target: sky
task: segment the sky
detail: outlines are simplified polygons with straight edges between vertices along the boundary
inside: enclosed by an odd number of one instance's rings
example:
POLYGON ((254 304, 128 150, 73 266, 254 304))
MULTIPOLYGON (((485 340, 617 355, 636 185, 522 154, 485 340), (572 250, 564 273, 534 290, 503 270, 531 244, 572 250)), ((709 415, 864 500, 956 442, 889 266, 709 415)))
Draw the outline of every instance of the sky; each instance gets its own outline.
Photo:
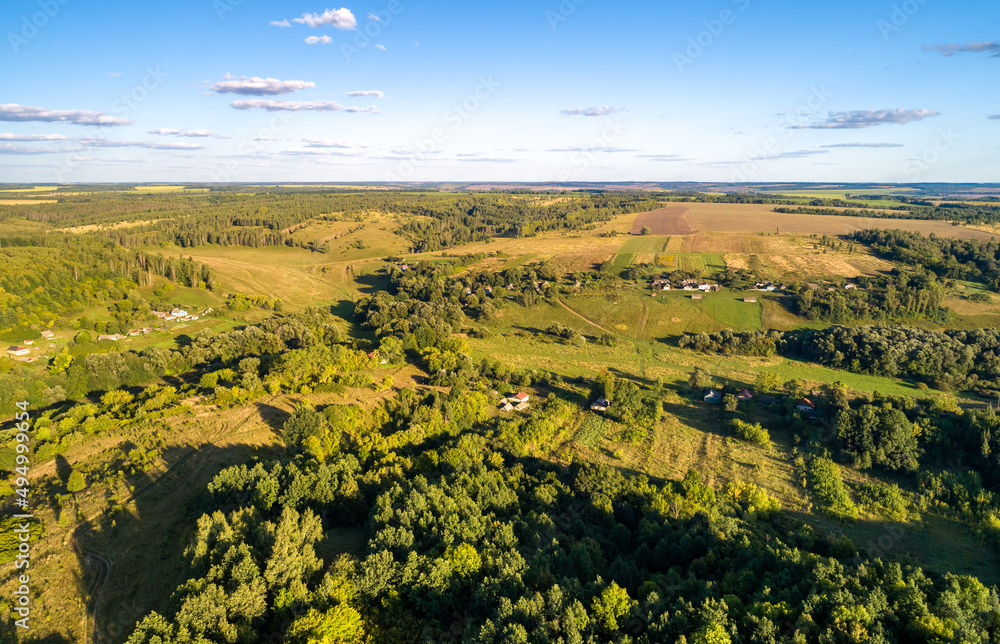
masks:
POLYGON ((824 3, 781 0, 637 1, 549 0, 488 3, 429 0, 343 0, 348 5, 250 0, 177 0, 161 3, 77 0, 4 0, 0 35, 0 182, 47 183, 110 182, 641 181, 806 182, 1000 182, 1000 4, 994 0, 848 0, 824 3))

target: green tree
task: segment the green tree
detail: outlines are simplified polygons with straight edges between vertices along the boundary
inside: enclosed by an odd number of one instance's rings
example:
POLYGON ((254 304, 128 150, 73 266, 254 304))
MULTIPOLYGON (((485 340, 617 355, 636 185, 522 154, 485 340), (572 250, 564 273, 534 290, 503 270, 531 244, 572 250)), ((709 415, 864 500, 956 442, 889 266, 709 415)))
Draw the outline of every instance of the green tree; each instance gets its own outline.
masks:
POLYGON ((74 469, 68 477, 67 486, 67 492, 74 493, 82 491, 86 488, 86 482, 85 477, 81 471, 74 469))
POLYGON ((713 378, 709 372, 700 367, 696 367, 694 371, 689 378, 688 383, 692 389, 703 389, 712 386, 713 382, 713 378))
POLYGON ((778 391, 782 384, 782 380, 778 374, 771 372, 760 372, 757 377, 754 386, 756 393, 774 393, 778 391))
POLYGON ((342 603, 331 608, 325 612, 321 612, 314 608, 294 621, 287 632, 287 644, 361 644, 367 641, 363 619, 358 611, 348 605, 342 603))
POLYGON ((626 590, 620 587, 613 581, 609 586, 605 587, 601 594, 593 600, 592 611, 595 620, 606 633, 614 633, 621 627, 620 620, 627 615, 637 603, 630 598, 626 590))
POLYGON ((301 447, 306 438, 311 436, 322 438, 324 433, 323 426, 323 416, 307 405, 299 405, 284 423, 282 434, 287 447, 291 449, 297 449, 301 447))

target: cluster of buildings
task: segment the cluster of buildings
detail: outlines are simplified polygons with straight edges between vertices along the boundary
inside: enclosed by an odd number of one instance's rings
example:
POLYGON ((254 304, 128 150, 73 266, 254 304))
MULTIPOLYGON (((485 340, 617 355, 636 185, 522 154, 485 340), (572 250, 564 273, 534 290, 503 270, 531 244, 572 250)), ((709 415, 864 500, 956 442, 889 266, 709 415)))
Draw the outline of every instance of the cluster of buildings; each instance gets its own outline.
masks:
MULTIPOLYGON (((846 290, 859 290, 859 285, 852 283, 846 283, 843 288, 846 290)), ((821 290, 820 284, 814 283, 809 283, 805 286, 811 290, 821 290)), ((834 286, 826 286, 824 290, 831 292, 837 290, 834 286)))
POLYGON ((664 278, 658 278, 653 280, 652 285, 654 297, 657 291, 669 291, 673 290, 694 291, 708 292, 717 291, 721 288, 720 285, 694 280, 684 280, 675 285, 668 279, 664 278))
POLYGON ((514 394, 501 399, 500 410, 505 412, 518 411, 523 411, 529 408, 529 394, 522 392, 514 394))
MULTIPOLYGON (((795 401, 795 407, 797 411, 812 415, 816 414, 817 410, 815 402, 810 397, 804 397, 795 401)), ((704 396, 704 402, 708 404, 721 404, 723 401, 723 394, 719 391, 715 389, 710 389, 704 396)), ((755 399, 754 394, 746 388, 736 394, 737 400, 741 402, 748 402, 755 399)), ((773 398, 766 398, 761 401, 765 404, 772 404, 780 401, 779 399, 773 398)), ((811 395, 816 396, 819 392, 814 391, 811 395)))
POLYGON ((153 315, 168 322, 179 321, 194 321, 199 319, 199 315, 189 315, 187 311, 175 308, 168 312, 153 311, 153 315))
POLYGON ((772 282, 768 281, 766 282, 759 282, 754 285, 752 290, 771 292, 778 291, 782 291, 786 289, 786 286, 782 284, 781 285, 777 285, 772 282))
MULTIPOLYGON (((6 351, 9 356, 20 361, 27 362, 32 362, 36 359, 30 356, 32 350, 29 346, 34 345, 35 341, 31 339, 25 339, 21 345, 10 345, 6 351)), ((42 339, 55 339, 55 334, 51 331, 45 330, 40 333, 42 339)))

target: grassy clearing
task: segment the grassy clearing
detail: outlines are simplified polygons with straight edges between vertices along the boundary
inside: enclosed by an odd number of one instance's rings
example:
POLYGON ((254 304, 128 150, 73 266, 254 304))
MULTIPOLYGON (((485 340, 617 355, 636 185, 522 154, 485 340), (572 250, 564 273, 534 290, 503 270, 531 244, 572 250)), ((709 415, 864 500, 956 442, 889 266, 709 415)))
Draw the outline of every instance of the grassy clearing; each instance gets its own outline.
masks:
POLYGON ((625 242, 618 251, 622 253, 649 254, 655 254, 663 252, 670 240, 670 236, 658 235, 648 235, 644 236, 634 237, 625 242))
POLYGON ((636 253, 628 252, 620 252, 615 255, 611 265, 608 270, 609 273, 619 275, 636 261, 636 253))

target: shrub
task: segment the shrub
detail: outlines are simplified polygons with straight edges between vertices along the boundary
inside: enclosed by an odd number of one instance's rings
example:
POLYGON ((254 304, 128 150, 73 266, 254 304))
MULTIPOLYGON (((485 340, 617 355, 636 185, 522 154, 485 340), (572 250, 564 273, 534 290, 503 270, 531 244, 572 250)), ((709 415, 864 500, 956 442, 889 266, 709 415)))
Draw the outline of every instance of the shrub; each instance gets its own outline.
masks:
POLYGON ((733 434, 742 440, 759 445, 766 446, 770 444, 769 432, 759 423, 751 424, 738 419, 733 419, 730 424, 733 434))

